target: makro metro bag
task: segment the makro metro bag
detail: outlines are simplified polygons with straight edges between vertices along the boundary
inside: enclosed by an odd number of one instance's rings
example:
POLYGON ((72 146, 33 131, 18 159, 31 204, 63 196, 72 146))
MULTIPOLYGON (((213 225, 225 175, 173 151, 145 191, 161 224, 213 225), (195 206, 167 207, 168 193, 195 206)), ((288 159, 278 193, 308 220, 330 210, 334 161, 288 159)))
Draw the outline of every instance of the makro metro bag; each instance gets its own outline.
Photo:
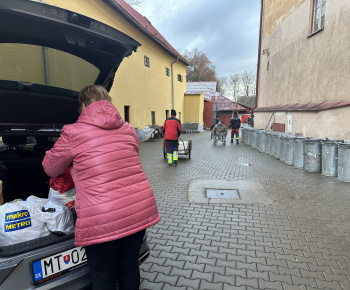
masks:
POLYGON ((51 234, 44 222, 37 218, 36 213, 35 206, 36 205, 28 201, 24 201, 21 200, 17 201, 6 203, 0 207, 0 246, 6 246, 28 241, 41 237, 51 234))

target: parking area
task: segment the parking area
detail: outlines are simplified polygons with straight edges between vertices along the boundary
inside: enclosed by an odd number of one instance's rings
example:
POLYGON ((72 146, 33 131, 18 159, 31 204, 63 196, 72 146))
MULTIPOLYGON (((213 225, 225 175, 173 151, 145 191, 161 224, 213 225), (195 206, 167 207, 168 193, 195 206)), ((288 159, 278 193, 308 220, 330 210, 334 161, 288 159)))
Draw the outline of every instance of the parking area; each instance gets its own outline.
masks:
POLYGON ((140 143, 140 155, 143 167, 150 181, 154 191, 161 219, 160 223, 148 230, 148 240, 152 255, 141 267, 141 289, 157 290, 164 289, 350 289, 350 184, 316 173, 309 173, 285 164, 274 158, 243 144, 231 144, 228 135, 226 146, 219 142, 215 147, 210 140, 210 131, 201 133, 180 135, 185 140, 193 140, 191 159, 180 155, 178 167, 169 167, 162 153, 163 140, 140 143), (208 187, 212 184, 220 187, 227 183, 243 195, 249 191, 249 198, 244 201, 225 200, 215 203, 188 199, 189 190, 196 181, 208 187))

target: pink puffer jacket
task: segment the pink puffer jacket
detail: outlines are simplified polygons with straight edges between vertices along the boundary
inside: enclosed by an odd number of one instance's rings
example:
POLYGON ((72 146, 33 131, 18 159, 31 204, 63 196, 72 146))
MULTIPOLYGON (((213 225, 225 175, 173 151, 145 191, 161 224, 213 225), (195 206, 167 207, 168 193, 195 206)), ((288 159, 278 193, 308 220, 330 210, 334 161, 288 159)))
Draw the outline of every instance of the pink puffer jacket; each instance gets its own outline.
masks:
POLYGON ((64 126, 60 137, 51 150, 46 153, 43 164, 46 173, 52 177, 56 177, 62 173, 69 167, 76 187, 76 207, 77 217, 75 233, 75 246, 84 246, 111 241, 130 235, 156 224, 160 219, 152 189, 148 180, 142 168, 138 153, 138 137, 133 127, 128 123, 123 121, 119 113, 112 103, 108 101, 99 101, 93 103, 84 109, 76 123, 64 126))

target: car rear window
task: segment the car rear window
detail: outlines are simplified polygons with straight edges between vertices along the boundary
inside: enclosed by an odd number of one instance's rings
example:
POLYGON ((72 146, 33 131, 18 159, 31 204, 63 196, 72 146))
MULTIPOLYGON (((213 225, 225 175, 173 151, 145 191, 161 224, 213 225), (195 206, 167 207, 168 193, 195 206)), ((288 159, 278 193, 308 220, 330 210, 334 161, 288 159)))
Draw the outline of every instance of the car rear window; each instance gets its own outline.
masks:
POLYGON ((99 69, 90 63, 74 55, 55 49, 35 45, 12 43, 0 43, 0 79, 5 80, 27 82, 78 91, 85 86, 95 82, 100 72, 99 69))

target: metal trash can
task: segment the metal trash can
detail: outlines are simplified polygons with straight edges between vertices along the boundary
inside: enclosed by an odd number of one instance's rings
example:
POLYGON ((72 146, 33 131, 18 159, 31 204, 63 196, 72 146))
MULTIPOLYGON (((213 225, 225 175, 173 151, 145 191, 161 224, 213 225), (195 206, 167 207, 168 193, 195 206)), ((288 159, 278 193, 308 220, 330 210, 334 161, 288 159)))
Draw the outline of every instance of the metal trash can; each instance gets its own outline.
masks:
POLYGON ((275 146, 276 138, 278 133, 276 132, 271 131, 270 140, 270 148, 268 154, 274 157, 275 151, 275 146))
POLYGON ((293 163, 294 167, 299 169, 303 169, 304 165, 304 143, 303 141, 307 138, 305 137, 296 137, 294 140, 294 146, 293 151, 294 149, 293 156, 293 163))
POLYGON ((246 135, 247 131, 245 127, 243 125, 240 130, 242 135, 242 143, 245 144, 246 144, 246 135))
POLYGON ((272 135, 272 131, 265 131, 266 139, 265 148, 264 153, 267 154, 271 155, 270 153, 271 145, 272 139, 271 141, 272 135))
POLYGON ((251 146, 251 142, 252 128, 250 127, 246 127, 246 142, 245 144, 249 146, 251 146))
POLYGON ((322 148, 321 139, 312 138, 310 139, 305 139, 304 142, 304 170, 308 172, 321 172, 322 165, 321 161, 322 155, 322 148))
POLYGON ((293 165, 294 163, 294 141, 296 137, 296 136, 288 134, 285 137, 285 146, 284 155, 285 153, 284 159, 284 163, 288 165, 293 165))
POLYGON ((266 131, 265 130, 261 130, 259 131, 258 140, 258 149, 260 152, 264 152, 265 151, 266 143, 266 133, 265 135, 266 131))
POLYGON ((274 149, 275 153, 274 156, 276 159, 280 159, 280 152, 281 142, 281 138, 283 133, 276 133, 275 140, 275 151, 274 149))
POLYGON ((338 171, 337 175, 337 179, 341 181, 350 182, 350 143, 339 143, 338 146, 338 168, 337 166, 338 171))
POLYGON ((251 147, 253 148, 257 148, 257 143, 258 133, 258 129, 254 128, 252 131, 251 136, 251 147))
POLYGON ((283 133, 281 134, 280 153, 280 160, 281 162, 285 162, 285 161, 286 153, 285 155, 286 142, 287 134, 283 133))
POLYGON ((322 167, 321 165, 322 170, 321 174, 327 176, 337 176, 338 168, 338 144, 344 142, 344 140, 330 140, 326 139, 328 140, 321 141, 322 147, 322 167))

